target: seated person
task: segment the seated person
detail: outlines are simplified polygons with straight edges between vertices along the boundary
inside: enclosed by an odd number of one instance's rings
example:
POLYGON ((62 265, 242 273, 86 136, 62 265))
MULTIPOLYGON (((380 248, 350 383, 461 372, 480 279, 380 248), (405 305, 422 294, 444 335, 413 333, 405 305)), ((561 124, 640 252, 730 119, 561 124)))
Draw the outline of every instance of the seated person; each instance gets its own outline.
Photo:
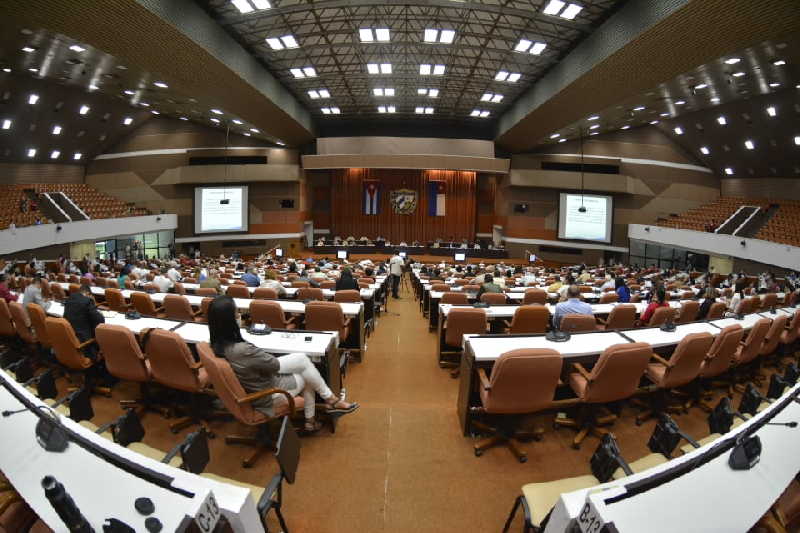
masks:
POLYGON ((348 266, 342 269, 339 279, 336 282, 335 291, 345 290, 359 290, 358 282, 354 277, 353 279, 352 271, 348 266))
POLYGON ((40 272, 36 272, 32 281, 25 289, 23 293, 23 299, 22 304, 25 308, 29 303, 33 303, 37 304, 43 308, 46 312, 52 303, 49 299, 45 300, 42 295, 41 288, 43 282, 43 274, 40 272))
POLYGON ((618 302, 623 303, 629 303, 631 295, 628 287, 623 277, 620 276, 615 279, 616 292, 618 296, 618 302))
POLYGON ((363 244, 369 244, 369 240, 366 236, 362 236, 359 240, 360 243, 363 244))
POLYGON ((405 241, 401 241, 398 246, 402 247, 406 247, 408 246, 406 242, 405 241))
POLYGON ((640 323, 647 325, 657 308, 662 307, 668 307, 669 305, 667 301, 666 292, 663 286, 659 286, 655 291, 653 298, 640 318, 640 323))
POLYGON ((554 325, 558 328, 564 315, 571 314, 579 314, 593 316, 592 307, 587 303, 580 300, 580 291, 578 286, 574 285, 570 285, 566 292, 567 300, 557 304, 554 316, 554 325))
POLYGON ((490 274, 485 274, 483 281, 476 295, 476 299, 479 301, 481 296, 485 293, 503 293, 502 287, 495 282, 493 276, 490 274))
POLYGON ((465 239, 463 239, 459 247, 459 248, 464 249, 468 248, 468 241, 465 239))
POLYGON ((437 240, 433 243, 432 248, 440 248, 441 242, 441 240, 439 239, 435 239, 437 240))
POLYGON ((310 273, 308 277, 313 280, 319 283, 320 282, 327 280, 327 276, 322 270, 320 266, 316 266, 313 272, 310 273))
POLYGON ((159 274, 155 276, 152 282, 154 284, 158 287, 158 292, 165 293, 169 291, 174 285, 173 281, 167 276, 168 269, 166 267, 162 267, 159 274))
POLYGON ((473 248, 476 250, 480 250, 481 248, 481 246, 479 242, 477 240, 474 244, 473 248))
POLYGON ((347 237, 346 242, 348 245, 352 245, 355 244, 355 240, 354 236, 351 235, 347 237))
POLYGON ((416 247, 422 246, 418 240, 414 240, 411 246, 416 247))
POLYGON ((221 283, 219 279, 219 272, 215 269, 210 269, 208 273, 207 277, 201 281, 200 280, 199 287, 202 288, 211 288, 215 289, 218 294, 222 293, 221 287, 221 283))
POLYGON ((259 287, 261 284, 261 280, 255 272, 253 268, 247 268, 246 272, 241 277, 241 281, 244 281, 248 287, 259 287))
POLYGON ((496 248, 495 247, 494 244, 490 242, 487 247, 488 250, 492 250, 496 248))
POLYGON ((325 245, 325 241, 324 238, 320 237, 317 242, 316 245, 319 246, 323 246, 325 245))
MULTIPOLYGON (((70 294, 64 303, 64 312, 63 316, 72 326, 78 339, 82 343, 93 338, 97 325, 104 323, 104 317, 97 309, 95 304, 91 296, 91 286, 81 284, 79 290, 70 294)), ((83 349, 85 354, 92 359, 96 359, 98 351, 97 344, 93 343, 83 349)))
POLYGON ((260 287, 265 288, 270 288, 275 289, 277 293, 279 298, 285 297, 287 293, 282 283, 277 280, 277 276, 275 271, 271 269, 265 270, 264 279, 260 285, 260 287))
POLYGON ((705 320, 711 307, 716 301, 716 289, 710 286, 705 289, 704 295, 704 299, 701 304, 699 308, 698 313, 695 320, 705 320))
POLYGON ((4 274, 0 274, 0 297, 8 302, 17 301, 19 295, 11 293, 7 285, 6 280, 6 274, 2 273, 4 274))
MULTIPOLYGON (((305 421, 304 428, 307 433, 317 432, 322 426, 315 418, 315 395, 319 394, 325 403, 329 414, 342 415, 351 413, 358 409, 359 404, 345 402, 332 392, 310 359, 303 353, 290 353, 278 357, 243 340, 237 319, 239 314, 233 299, 226 296, 215 298, 209 307, 208 316, 211 348, 218 357, 223 357, 228 361, 245 391, 251 393, 273 388, 283 389, 293 396, 301 394, 305 401, 304 409, 305 421)), ((287 402, 282 394, 274 394, 252 402, 254 409, 273 417, 275 404, 287 402)))

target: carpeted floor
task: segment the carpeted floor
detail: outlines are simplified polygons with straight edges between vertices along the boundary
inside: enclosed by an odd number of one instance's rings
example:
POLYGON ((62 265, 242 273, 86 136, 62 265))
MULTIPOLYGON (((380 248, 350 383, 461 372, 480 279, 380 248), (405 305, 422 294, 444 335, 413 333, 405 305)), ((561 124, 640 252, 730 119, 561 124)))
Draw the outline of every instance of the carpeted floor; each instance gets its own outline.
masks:
MULTIPOLYGON (((360 402, 361 410, 342 419, 334 436, 325 431, 302 440, 301 462, 296 483, 284 491, 284 513, 292 533, 465 532, 499 532, 522 484, 588 474, 588 461, 598 442, 590 438, 578 452, 569 446, 575 433, 568 429, 553 430, 548 420, 543 421, 547 431, 541 441, 522 444, 529 454, 528 462, 520 465, 506 448, 494 448, 477 459, 472 452, 472 439, 461 436, 455 410, 458 383, 436 364, 435 334, 430 332, 410 291, 404 291, 400 300, 391 300, 388 313, 381 314, 363 362, 352 364, 347 380, 348 399, 360 402)), ((248 449, 225 445, 221 436, 246 431, 233 422, 212 422, 212 427, 219 437, 211 441, 211 461, 206 471, 259 485, 265 485, 278 468, 273 458, 266 455, 253 469, 242 469, 239 464, 248 449)), ((656 423, 652 420, 639 427, 632 423, 636 410, 627 406, 614 427, 624 457, 631 461, 649 453, 645 445, 656 423)), ((143 419, 147 431, 145 442, 164 451, 169 449, 193 428, 174 436, 159 415, 149 414, 143 419)), ((114 390, 114 401, 98 398, 94 402, 98 425, 122 413, 115 400, 135 394, 136 388, 122 385, 114 390)), ((706 414, 695 407, 689 414, 674 417, 682 428, 697 439, 707 435, 706 414)))

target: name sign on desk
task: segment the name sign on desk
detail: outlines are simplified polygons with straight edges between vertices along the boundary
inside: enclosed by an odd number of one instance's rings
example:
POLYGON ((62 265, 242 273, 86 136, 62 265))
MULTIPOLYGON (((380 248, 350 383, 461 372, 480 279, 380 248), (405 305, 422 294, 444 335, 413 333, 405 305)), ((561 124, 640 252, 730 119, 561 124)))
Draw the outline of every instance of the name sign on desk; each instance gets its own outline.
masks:
POLYGON ((213 493, 214 492, 209 491, 204 501, 201 505, 195 517, 195 522, 202 533, 211 533, 215 528, 221 516, 221 512, 213 493))
POLYGON ((576 521, 580 529, 581 533, 587 533, 616 532, 616 528, 611 524, 606 524, 597 510, 592 500, 588 497, 578 516, 576 521))

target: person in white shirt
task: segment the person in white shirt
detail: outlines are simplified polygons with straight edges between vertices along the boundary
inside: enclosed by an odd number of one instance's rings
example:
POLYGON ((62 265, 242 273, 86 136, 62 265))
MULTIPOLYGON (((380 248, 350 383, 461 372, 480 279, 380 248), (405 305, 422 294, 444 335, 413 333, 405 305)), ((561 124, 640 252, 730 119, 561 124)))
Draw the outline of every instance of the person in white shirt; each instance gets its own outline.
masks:
POLYGON ((163 293, 167 293, 170 289, 174 287, 174 283, 167 275, 168 268, 162 267, 159 274, 153 279, 152 283, 158 287, 158 292, 163 293))
POLYGON ((479 242, 475 242, 473 248, 476 250, 480 250, 481 248, 481 246, 479 242))
POLYGON ((406 247, 408 246, 406 242, 405 241, 401 241, 398 246, 402 247, 406 247))
POLYGON ((317 246, 324 246, 325 244, 325 242, 323 238, 319 238, 317 242, 317 246))
POLYGON ((606 278, 606 280, 600 288, 602 292, 609 288, 614 289, 615 289, 616 285, 615 281, 610 275, 606 275, 605 280, 606 278))
POLYGON ((175 265, 171 265, 171 266, 167 272, 167 275, 169 278, 173 283, 177 282, 181 282, 182 278, 180 274, 176 268, 175 265))
POLYGON ((396 250, 389 262, 390 268, 390 273, 392 276, 392 292, 395 299, 399 298, 399 293, 398 295, 400 279, 403 273, 404 260, 396 250))

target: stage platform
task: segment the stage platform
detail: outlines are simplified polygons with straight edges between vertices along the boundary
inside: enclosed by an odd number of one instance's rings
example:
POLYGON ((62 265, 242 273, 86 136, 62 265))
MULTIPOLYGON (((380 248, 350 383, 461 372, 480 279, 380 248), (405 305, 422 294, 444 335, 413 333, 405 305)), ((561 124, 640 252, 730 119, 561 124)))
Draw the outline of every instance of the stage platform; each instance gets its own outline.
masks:
POLYGON ((406 252, 410 257, 429 256, 434 256, 440 259, 448 257, 452 260, 455 253, 465 253, 467 258, 504 260, 508 258, 508 252, 503 249, 499 250, 479 249, 451 247, 405 246, 358 245, 348 246, 323 245, 325 246, 314 246, 314 253, 324 255, 334 255, 340 250, 346 250, 351 254, 367 255, 382 254, 390 254, 394 251, 406 252))

